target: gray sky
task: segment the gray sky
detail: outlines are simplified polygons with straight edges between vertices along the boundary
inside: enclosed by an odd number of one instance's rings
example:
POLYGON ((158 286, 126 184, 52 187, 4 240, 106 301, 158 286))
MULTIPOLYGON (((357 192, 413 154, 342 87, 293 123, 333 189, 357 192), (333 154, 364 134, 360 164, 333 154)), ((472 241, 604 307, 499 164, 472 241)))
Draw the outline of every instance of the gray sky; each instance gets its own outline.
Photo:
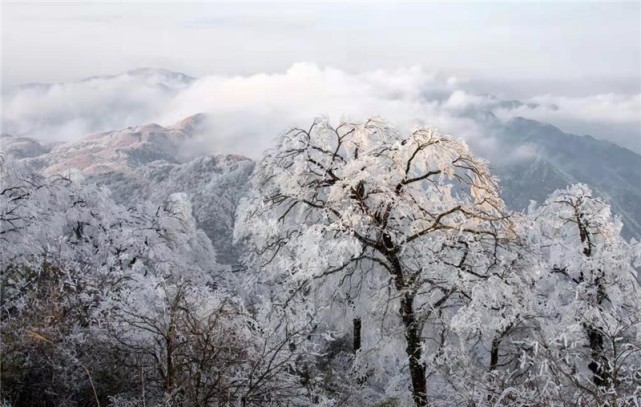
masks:
POLYGON ((217 134, 227 135, 211 144, 218 148, 234 140, 244 140, 238 151, 268 146, 272 136, 293 123, 302 124, 319 115, 361 117, 381 115, 405 127, 425 121, 474 141, 485 131, 474 121, 489 111, 503 120, 521 116, 557 125, 565 131, 609 140, 641 153, 641 3, 533 3, 385 3, 317 4, 117 2, 101 3, 23 3, 2 3, 2 131, 49 140, 73 140, 91 133, 151 122, 167 125, 198 112, 207 112, 218 122, 217 134), (111 75, 141 67, 165 68, 200 78, 185 87, 153 72, 102 77, 82 82, 77 81, 88 76, 111 75), (62 83, 51 87, 13 87, 24 82, 62 83), (521 105, 499 102, 520 99, 521 105))
POLYGON ((52 82, 73 80, 92 75, 110 74, 144 66, 161 67, 198 76, 210 74, 235 75, 283 72, 295 62, 309 62, 353 72, 420 65, 429 70, 475 79, 485 85, 497 82, 512 88, 515 96, 563 91, 567 94, 615 92, 634 93, 641 91, 641 3, 460 3, 400 4, 388 3, 366 4, 277 4, 253 3, 231 4, 147 2, 71 3, 50 3, 2 2, 2 78, 4 87, 26 82, 52 82))

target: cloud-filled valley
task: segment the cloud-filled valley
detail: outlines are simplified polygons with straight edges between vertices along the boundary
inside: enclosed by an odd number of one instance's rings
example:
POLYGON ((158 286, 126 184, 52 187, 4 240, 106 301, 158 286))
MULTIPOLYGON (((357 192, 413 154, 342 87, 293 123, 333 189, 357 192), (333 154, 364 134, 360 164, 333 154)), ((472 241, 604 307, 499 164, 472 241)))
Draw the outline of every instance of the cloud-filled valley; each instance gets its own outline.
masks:
MULTIPOLYGON (((611 141, 641 153, 641 94, 605 93, 585 96, 537 95, 518 100, 481 93, 477 82, 428 71, 419 67, 361 72, 353 72, 307 63, 296 63, 283 73, 240 76, 211 75, 198 78, 159 69, 140 69, 117 75, 94 77, 74 82, 22 85, 4 90, 2 96, 2 132, 17 136, 33 137, 45 142, 76 140, 89 134, 153 122, 167 126, 196 113, 207 113, 209 126, 192 144, 195 149, 223 153, 239 153, 255 158, 272 145, 276 136, 290 126, 307 126, 315 116, 326 115, 334 122, 344 118, 355 120, 379 114, 403 130, 426 123, 448 133, 465 138, 477 153, 491 159, 499 156, 500 144, 493 136, 494 127, 519 116, 557 125, 565 132, 590 135, 611 141)), ((510 95, 509 89, 498 89, 496 95, 510 95)))
POLYGON ((2 137, 2 148, 24 157, 34 157, 61 141, 68 143, 35 160, 49 174, 76 168, 87 174, 130 166, 130 160, 148 162, 155 160, 183 163, 206 154, 235 154, 257 160, 268 149, 275 145, 276 138, 291 126, 307 128, 317 116, 325 116, 335 123, 341 120, 357 121, 379 114, 406 135, 414 126, 428 125, 465 140, 476 154, 488 160, 495 174, 500 178, 506 200, 514 209, 524 210, 532 199, 541 202, 553 190, 578 182, 588 183, 611 201, 615 212, 623 217, 626 236, 641 236, 638 170, 641 166, 640 123, 641 95, 616 93, 589 95, 542 95, 516 99, 509 97, 509 89, 497 87, 494 95, 480 90, 484 87, 477 81, 428 71, 419 67, 361 72, 354 72, 299 62, 283 73, 242 76, 211 75, 197 78, 162 69, 138 69, 115 75, 93 77, 70 83, 21 85, 3 92, 2 131, 15 137, 2 137), (149 136, 150 145, 141 149, 138 140, 149 136), (129 155, 121 149, 132 149, 133 155, 123 161, 129 155), (164 126, 142 126, 151 122, 164 126), (85 139, 89 134, 106 133, 85 139), (572 133, 594 137, 572 136, 572 133))

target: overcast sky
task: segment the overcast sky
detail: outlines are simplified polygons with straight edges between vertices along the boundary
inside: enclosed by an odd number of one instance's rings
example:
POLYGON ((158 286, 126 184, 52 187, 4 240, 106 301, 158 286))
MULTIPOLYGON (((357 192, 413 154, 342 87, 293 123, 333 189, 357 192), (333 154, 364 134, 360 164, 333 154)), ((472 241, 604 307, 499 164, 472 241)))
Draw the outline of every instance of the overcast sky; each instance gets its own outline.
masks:
POLYGON ((26 82, 49 82, 66 81, 94 75, 115 73, 139 67, 161 67, 198 76, 210 74, 238 75, 283 72, 295 62, 309 62, 354 72, 420 65, 428 70, 444 72, 488 83, 514 84, 514 93, 539 94, 561 89, 566 93, 625 92, 635 93, 641 91, 641 3, 512 3, 350 4, 273 4, 255 3, 229 4, 152 2, 130 3, 29 3, 22 1, 2 4, 2 71, 3 87, 26 82))
POLYGON ((225 142, 217 140, 216 147, 245 135, 240 150, 268 146, 274 135, 291 124, 308 121, 317 115, 364 117, 379 114, 404 127, 420 123, 436 125, 472 140, 484 131, 468 124, 489 111, 504 120, 519 116, 554 124, 564 131, 606 139, 641 153, 641 2, 617 3, 580 2, 373 4, 315 4, 118 2, 100 3, 26 3, 2 3, 2 132, 51 140, 74 140, 93 132, 111 130, 152 121, 167 125, 194 113, 205 112, 218 119, 217 135, 226 134, 225 142), (163 68, 200 78, 184 86, 153 74, 122 75, 77 82, 84 77, 115 74, 141 67, 163 68), (51 87, 14 87, 27 82, 64 83, 51 87), (520 106, 499 102, 520 99, 520 106))

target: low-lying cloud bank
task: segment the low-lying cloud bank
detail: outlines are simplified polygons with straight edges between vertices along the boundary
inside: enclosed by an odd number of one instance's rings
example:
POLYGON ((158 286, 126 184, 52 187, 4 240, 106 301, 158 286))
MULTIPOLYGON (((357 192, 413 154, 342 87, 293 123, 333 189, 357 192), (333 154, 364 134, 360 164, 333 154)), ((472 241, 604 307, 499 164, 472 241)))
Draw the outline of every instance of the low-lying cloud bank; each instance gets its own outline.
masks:
MULTIPOLYGON (((208 113, 210 128, 194 143, 194 148, 218 152, 231 152, 256 157, 273 144, 274 137, 291 125, 308 126, 313 117, 323 114, 335 120, 346 118, 355 120, 374 115, 381 115, 403 130, 415 125, 428 124, 466 139, 479 154, 492 158, 498 150, 497 142, 491 135, 492 125, 520 116, 554 124, 565 131, 607 139, 641 154, 641 94, 604 94, 585 97, 569 97, 561 95, 543 95, 524 100, 503 100, 490 95, 477 93, 470 83, 455 77, 432 73, 417 67, 394 70, 354 73, 332 68, 320 68, 314 64, 298 63, 283 73, 246 76, 208 76, 197 79, 164 70, 142 69, 115 76, 90 78, 79 82, 45 85, 25 85, 7 90, 2 95, 2 133, 33 137, 46 141, 73 140, 92 133, 152 122, 169 125, 195 113, 208 113)), ((509 90, 502 89, 496 93, 509 94, 509 90)))

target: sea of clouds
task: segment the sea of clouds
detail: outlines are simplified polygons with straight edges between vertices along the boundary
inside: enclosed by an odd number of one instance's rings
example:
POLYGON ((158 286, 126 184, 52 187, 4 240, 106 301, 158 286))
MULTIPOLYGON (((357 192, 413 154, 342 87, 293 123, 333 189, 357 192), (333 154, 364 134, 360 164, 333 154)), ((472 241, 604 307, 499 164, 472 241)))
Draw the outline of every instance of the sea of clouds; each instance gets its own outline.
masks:
MULTIPOLYGON (((46 142, 75 140, 90 134, 153 122, 167 126, 196 113, 207 113, 208 127, 192 144, 194 150, 242 154, 255 158, 272 145, 276 137, 290 126, 308 126, 316 116, 324 115, 337 122, 342 119, 358 120, 371 116, 382 116, 404 131, 418 125, 429 125, 465 139, 481 155, 491 158, 501 149, 492 133, 492 127, 516 117, 524 117, 556 125, 564 131, 609 140, 641 154, 641 94, 609 93, 583 96, 541 95, 515 100, 509 98, 510 89, 497 89, 498 97, 478 91, 474 83, 463 79, 427 71, 419 67, 363 72, 353 72, 307 63, 296 63, 283 73, 230 76, 213 75, 196 78, 163 70, 143 69, 117 75, 90 78, 76 82, 22 85, 4 90, 2 94, 2 132, 17 136, 28 136, 46 142)), ((524 150, 511 158, 530 153, 524 150)))

